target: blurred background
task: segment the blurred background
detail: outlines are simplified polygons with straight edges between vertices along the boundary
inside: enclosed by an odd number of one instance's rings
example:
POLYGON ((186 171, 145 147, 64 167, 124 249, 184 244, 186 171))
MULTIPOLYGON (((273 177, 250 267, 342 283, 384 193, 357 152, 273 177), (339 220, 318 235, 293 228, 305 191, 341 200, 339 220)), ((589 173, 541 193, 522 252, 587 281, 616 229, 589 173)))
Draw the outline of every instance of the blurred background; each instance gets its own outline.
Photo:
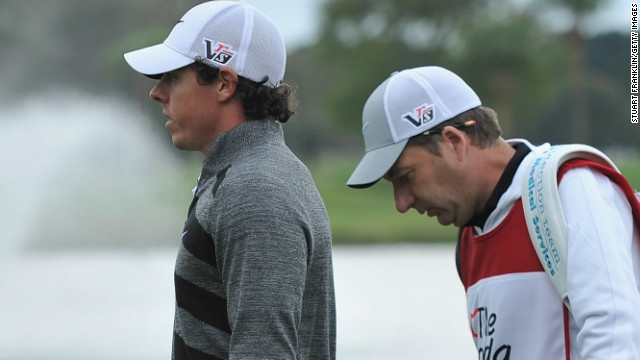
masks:
MULTIPOLYGON (((285 127, 287 142, 309 167, 326 202, 334 233, 339 328, 338 353, 340 359, 469 359, 477 357, 467 331, 463 289, 456 275, 452 253, 457 231, 414 213, 397 215, 389 186, 383 182, 368 190, 349 190, 344 184, 362 154, 361 109, 370 92, 396 69, 438 64, 457 72, 479 95, 485 105, 496 109, 506 138, 523 137, 535 143, 585 142, 608 152, 636 188, 640 188, 640 125, 630 123, 630 6, 626 0, 394 0, 246 0, 270 16, 283 33, 288 49, 288 68, 284 80, 297 88, 298 112, 285 127)), ((180 16, 200 0, 0 0, 0 161, 4 167, 0 181, 0 359, 160 359, 169 357, 173 306, 172 272, 175 250, 203 156, 174 150, 158 105, 147 99, 154 82, 132 71, 123 60, 122 53, 162 41, 180 16)))

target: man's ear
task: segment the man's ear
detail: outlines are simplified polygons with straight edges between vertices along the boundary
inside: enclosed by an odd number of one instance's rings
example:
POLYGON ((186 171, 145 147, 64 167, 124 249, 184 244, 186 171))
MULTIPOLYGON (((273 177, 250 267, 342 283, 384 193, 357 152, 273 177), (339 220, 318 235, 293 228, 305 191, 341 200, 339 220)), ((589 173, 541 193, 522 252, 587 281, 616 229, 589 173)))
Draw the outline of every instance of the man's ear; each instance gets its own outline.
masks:
POLYGON ((218 99, 221 102, 227 101, 233 97, 236 91, 238 82, 238 75, 232 68, 224 67, 219 70, 218 75, 218 81, 216 85, 216 88, 218 99))
POLYGON ((452 126, 445 126, 441 132, 443 138, 441 146, 443 145, 448 147, 452 151, 453 151, 458 159, 461 160, 466 156, 470 142, 468 135, 463 131, 452 126))

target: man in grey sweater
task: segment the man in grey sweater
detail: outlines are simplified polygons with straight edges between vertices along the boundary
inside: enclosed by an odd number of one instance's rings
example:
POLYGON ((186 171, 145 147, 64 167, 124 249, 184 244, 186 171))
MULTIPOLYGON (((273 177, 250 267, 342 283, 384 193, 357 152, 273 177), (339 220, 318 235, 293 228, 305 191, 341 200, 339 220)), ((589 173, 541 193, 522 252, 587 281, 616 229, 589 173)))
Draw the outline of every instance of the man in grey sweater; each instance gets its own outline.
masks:
POLYGON ((307 169, 286 146, 281 125, 293 114, 290 86, 282 83, 286 61, 285 47, 280 33, 265 15, 247 4, 229 1, 213 1, 200 4, 188 11, 175 26, 164 43, 125 54, 125 59, 134 70, 159 80, 149 96, 162 105, 174 146, 182 150, 201 151, 206 157, 184 227, 175 269, 176 308, 172 359, 335 359, 335 306, 330 225, 324 204, 307 169))

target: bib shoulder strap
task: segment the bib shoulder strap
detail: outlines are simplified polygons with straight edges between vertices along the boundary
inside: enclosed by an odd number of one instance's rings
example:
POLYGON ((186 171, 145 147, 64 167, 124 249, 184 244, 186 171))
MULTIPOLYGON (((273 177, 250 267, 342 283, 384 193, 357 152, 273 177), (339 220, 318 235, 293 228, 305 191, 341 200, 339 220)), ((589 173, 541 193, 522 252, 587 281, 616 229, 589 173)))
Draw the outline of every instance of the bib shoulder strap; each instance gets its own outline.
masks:
POLYGON ((598 163, 618 171, 617 167, 605 154, 590 146, 578 144, 552 146, 544 151, 533 151, 534 158, 530 162, 522 182, 522 199, 527 227, 533 246, 540 261, 565 305, 571 310, 567 288, 567 245, 568 239, 567 228, 558 189, 557 173, 560 166, 570 159, 579 158, 598 163))

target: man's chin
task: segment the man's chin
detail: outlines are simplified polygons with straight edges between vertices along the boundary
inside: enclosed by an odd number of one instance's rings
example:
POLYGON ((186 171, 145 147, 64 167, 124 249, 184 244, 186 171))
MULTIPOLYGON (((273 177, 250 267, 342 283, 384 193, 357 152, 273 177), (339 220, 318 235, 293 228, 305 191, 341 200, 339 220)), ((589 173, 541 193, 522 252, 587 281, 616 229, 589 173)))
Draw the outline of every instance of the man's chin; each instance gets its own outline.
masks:
POLYGON ((193 151, 194 149, 182 140, 180 137, 176 136, 176 134, 172 134, 172 142, 175 148, 179 150, 188 151, 193 151))
POLYGON ((183 145, 183 144, 179 142, 174 140, 173 143, 174 147, 179 150, 181 150, 188 151, 189 149, 183 145))
POLYGON ((454 219, 451 218, 446 216, 446 215, 439 214, 438 216, 437 214, 437 219, 440 224, 444 226, 448 226, 454 223, 454 219))

